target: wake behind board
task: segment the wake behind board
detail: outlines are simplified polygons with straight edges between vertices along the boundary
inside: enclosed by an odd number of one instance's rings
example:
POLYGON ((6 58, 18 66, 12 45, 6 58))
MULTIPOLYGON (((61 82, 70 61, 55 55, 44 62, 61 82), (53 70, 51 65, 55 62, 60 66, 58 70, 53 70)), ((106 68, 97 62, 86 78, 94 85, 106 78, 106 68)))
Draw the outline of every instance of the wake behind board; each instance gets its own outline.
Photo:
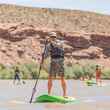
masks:
POLYGON ((44 103, 65 103, 75 102, 79 101, 72 97, 65 97, 52 95, 42 95, 38 97, 37 97, 35 101, 36 104, 37 102, 44 103))

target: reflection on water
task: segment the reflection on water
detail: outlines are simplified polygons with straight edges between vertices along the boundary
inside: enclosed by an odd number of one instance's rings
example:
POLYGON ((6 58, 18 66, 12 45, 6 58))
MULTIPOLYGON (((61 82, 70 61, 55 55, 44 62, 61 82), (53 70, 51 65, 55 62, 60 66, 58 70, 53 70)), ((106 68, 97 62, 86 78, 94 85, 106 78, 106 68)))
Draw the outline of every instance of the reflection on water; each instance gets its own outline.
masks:
POLYGON ((0 110, 9 110, 5 108, 1 108, 0 106, 0 110))
POLYGON ((44 106, 48 109, 53 108, 53 109, 62 108, 64 107, 64 104, 56 104, 52 103, 54 104, 47 104, 44 106))
POLYGON ((110 101, 110 96, 96 96, 92 97, 87 97, 81 98, 84 100, 88 100, 101 101, 110 101))

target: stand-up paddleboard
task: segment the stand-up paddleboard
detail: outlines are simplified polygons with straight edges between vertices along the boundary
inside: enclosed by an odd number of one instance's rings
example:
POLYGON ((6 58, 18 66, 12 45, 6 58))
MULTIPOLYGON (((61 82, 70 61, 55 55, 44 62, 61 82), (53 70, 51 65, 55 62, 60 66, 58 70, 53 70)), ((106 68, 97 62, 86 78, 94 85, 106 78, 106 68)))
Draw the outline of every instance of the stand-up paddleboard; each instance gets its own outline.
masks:
POLYGON ((40 95, 42 96, 37 97, 35 101, 35 103, 39 102, 44 103, 55 103, 53 102, 58 103, 66 103, 79 101, 77 100, 76 99, 72 97, 67 97, 69 96, 65 97, 52 95, 40 95))
POLYGON ((97 83, 93 80, 86 80, 85 83, 89 86, 93 86, 91 85, 95 84, 97 83))

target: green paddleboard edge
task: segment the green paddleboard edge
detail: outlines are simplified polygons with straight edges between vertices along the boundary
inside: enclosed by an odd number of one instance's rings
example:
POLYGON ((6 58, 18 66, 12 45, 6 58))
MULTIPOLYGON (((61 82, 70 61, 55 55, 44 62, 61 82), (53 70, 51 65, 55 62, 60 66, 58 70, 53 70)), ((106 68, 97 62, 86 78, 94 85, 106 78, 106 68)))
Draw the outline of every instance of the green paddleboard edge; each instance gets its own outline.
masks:
POLYGON ((65 98, 61 96, 53 96, 45 94, 43 95, 41 95, 36 98, 34 102, 35 103, 76 103, 80 101, 71 97, 65 98))
POLYGON ((97 83, 96 82, 92 80, 87 80, 84 82, 88 85, 92 85, 97 83))

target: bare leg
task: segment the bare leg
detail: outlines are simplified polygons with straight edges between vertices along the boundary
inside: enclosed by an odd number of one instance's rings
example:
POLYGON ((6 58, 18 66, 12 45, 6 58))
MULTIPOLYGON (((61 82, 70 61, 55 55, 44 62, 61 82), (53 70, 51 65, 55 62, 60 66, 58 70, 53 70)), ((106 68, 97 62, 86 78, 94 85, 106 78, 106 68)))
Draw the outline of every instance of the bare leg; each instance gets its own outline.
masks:
POLYGON ((48 81, 48 95, 52 94, 51 93, 52 85, 52 78, 53 77, 49 76, 48 81))
POLYGON ((96 83, 98 86, 98 78, 96 78, 96 83))
POLYGON ((100 82, 100 86, 102 86, 102 81, 100 77, 99 82, 100 82))
POLYGON ((102 81, 100 77, 99 77, 97 78, 96 79, 96 84, 100 86, 102 85, 102 81))
POLYGON ((20 78, 21 77, 17 76, 18 83, 16 84, 22 84, 19 82, 21 82, 20 78))
POLYGON ((63 95, 65 98, 66 94, 66 83, 64 77, 62 75, 61 79, 61 83, 63 91, 63 95))

